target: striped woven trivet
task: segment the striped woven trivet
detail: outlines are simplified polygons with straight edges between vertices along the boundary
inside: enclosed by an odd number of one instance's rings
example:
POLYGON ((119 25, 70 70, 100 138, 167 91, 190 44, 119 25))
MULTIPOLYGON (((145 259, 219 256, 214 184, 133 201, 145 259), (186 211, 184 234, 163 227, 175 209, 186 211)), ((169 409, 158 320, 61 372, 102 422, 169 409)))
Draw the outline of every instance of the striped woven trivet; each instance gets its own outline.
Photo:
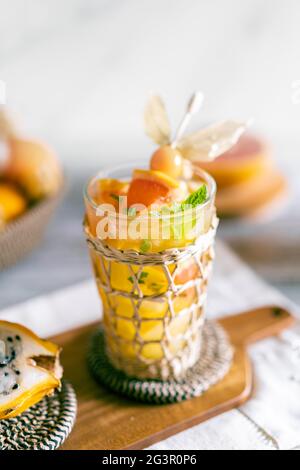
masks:
POLYGON ((199 361, 189 370, 183 379, 166 381, 147 379, 138 379, 133 377, 129 377, 119 370, 115 369, 109 361, 105 352, 104 338, 102 329, 99 329, 95 334, 92 339, 88 357, 88 361, 91 372, 97 381, 111 390, 127 397, 140 401, 149 403, 160 404, 173 403, 182 401, 201 395, 224 377, 229 370, 233 359, 233 349, 224 330, 218 323, 211 321, 206 321, 203 330, 201 353, 199 361))
POLYGON ((68 383, 64 381, 60 392, 55 392, 51 397, 46 397, 40 402, 29 409, 18 417, 0 421, 0 450, 54 450, 61 446, 72 430, 75 421, 77 408, 77 402, 75 393, 72 386, 68 383))

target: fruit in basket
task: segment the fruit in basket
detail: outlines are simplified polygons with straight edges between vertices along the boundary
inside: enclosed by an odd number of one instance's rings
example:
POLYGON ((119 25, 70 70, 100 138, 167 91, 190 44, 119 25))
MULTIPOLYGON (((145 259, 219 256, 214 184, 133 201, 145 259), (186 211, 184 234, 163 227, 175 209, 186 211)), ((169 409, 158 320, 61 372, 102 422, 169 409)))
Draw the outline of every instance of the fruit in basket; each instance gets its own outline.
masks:
POLYGON ((26 199, 22 193, 17 187, 12 184, 8 183, 0 183, 0 221, 4 224, 14 219, 24 213, 26 209, 27 205, 26 199))
POLYGON ((13 182, 23 188, 30 200, 37 200, 56 194, 62 182, 62 170, 55 155, 51 149, 39 141, 23 138, 16 129, 12 121, 4 109, 0 109, 0 134, 2 153, 5 153, 0 160, 0 166, 1 176, 8 180, 13 182))
POLYGON ((6 170, 6 177, 10 180, 20 185, 24 190, 30 199, 35 200, 54 195, 58 191, 62 181, 62 171, 57 159, 53 152, 45 145, 37 141, 17 138, 14 138, 9 141, 10 153, 9 161, 6 170))
POLYGON ((41 339, 31 331, 23 326, 17 324, 4 321, 0 321, 0 420, 11 418, 20 414, 39 401, 44 397, 53 393, 54 390, 60 386, 60 380, 62 376, 62 368, 59 362, 59 354, 60 350, 58 346, 50 342, 41 339))
POLYGON ((0 106, 0 236, 0 271, 14 264, 35 248, 41 240, 45 232, 47 225, 60 198, 63 176, 60 166, 53 152, 44 145, 34 140, 23 138, 15 128, 13 122, 8 116, 6 109, 0 106), (24 215, 19 221, 18 217, 24 213, 24 215))

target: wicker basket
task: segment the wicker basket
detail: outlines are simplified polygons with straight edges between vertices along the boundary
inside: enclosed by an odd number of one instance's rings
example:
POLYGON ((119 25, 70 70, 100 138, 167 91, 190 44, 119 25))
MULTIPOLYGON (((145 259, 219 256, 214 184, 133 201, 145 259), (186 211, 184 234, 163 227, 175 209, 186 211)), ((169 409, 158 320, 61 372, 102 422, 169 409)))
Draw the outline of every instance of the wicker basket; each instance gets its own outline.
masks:
POLYGON ((10 222, 0 233, 0 271, 1 271, 15 264, 32 251, 36 247, 40 244, 44 235, 46 229, 52 215, 63 195, 63 188, 55 196, 43 200, 14 221, 10 222))

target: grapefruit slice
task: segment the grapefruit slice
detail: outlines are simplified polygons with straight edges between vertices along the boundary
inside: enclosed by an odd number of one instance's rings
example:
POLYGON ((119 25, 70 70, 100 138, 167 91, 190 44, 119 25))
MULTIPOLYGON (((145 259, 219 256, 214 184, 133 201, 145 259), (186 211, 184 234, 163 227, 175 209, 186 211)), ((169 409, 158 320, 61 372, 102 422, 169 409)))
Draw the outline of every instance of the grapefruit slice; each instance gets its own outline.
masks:
POLYGON ((0 420, 14 417, 20 414, 39 401, 45 396, 51 394, 54 390, 60 386, 60 380, 62 376, 62 369, 59 362, 59 347, 52 343, 41 339, 28 329, 20 325, 4 321, 0 321, 0 420))
POLYGON ((135 204, 142 204, 148 207, 152 204, 162 202, 170 195, 172 191, 179 188, 179 182, 173 178, 160 171, 150 170, 144 170, 136 169, 133 174, 133 178, 128 191, 128 205, 129 207, 135 204))
POLYGON ((272 168, 247 181, 243 181, 238 184, 224 188, 218 191, 216 199, 216 204, 219 215, 223 217, 249 217, 253 218, 261 216, 266 217, 267 212, 286 200, 288 193, 288 187, 285 178, 275 169, 272 168))
POLYGON ((230 186, 240 182, 248 180, 263 172, 272 165, 270 154, 267 144, 261 139, 251 134, 245 134, 240 139, 238 143, 229 151, 225 153, 214 161, 207 163, 202 162, 197 165, 212 175, 216 181, 219 188, 230 186))

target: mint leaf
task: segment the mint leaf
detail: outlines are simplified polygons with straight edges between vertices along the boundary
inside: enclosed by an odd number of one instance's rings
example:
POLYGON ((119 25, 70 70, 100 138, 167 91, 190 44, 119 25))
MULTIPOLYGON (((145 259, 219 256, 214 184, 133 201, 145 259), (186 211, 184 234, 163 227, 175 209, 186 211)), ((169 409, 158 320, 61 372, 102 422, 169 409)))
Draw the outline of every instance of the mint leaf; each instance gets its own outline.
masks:
POLYGON ((142 271, 139 276, 138 283, 141 284, 145 284, 145 280, 147 277, 149 273, 147 272, 142 271))
POLYGON ((121 196, 112 193, 111 192, 110 197, 118 202, 119 202, 119 197, 121 196))
POLYGON ((205 184, 203 184, 198 190, 189 195, 187 199, 181 203, 177 202, 173 203, 170 207, 169 210, 171 213, 175 213, 179 212, 184 211, 186 207, 190 208, 194 208, 206 202, 208 196, 207 192, 207 188, 205 184))
POLYGON ((198 190, 189 195, 189 196, 185 201, 181 203, 181 207, 183 211, 185 207, 185 206, 189 206, 193 208, 197 207, 199 205, 204 203, 207 199, 207 188, 205 184, 203 184, 198 190))
POLYGON ((128 209, 128 216, 131 217, 135 217, 137 213, 136 207, 131 207, 129 208, 128 209))
POLYGON ((141 252, 145 253, 148 252, 151 247, 151 243, 147 240, 143 240, 141 243, 140 248, 141 252))
POLYGON ((146 278, 149 274, 148 272, 143 272, 145 271, 141 272, 140 277, 140 279, 142 279, 146 278))
POLYGON ((151 283, 150 288, 152 290, 156 293, 154 294, 159 294, 159 293, 163 288, 164 286, 161 284, 155 283, 151 283))

